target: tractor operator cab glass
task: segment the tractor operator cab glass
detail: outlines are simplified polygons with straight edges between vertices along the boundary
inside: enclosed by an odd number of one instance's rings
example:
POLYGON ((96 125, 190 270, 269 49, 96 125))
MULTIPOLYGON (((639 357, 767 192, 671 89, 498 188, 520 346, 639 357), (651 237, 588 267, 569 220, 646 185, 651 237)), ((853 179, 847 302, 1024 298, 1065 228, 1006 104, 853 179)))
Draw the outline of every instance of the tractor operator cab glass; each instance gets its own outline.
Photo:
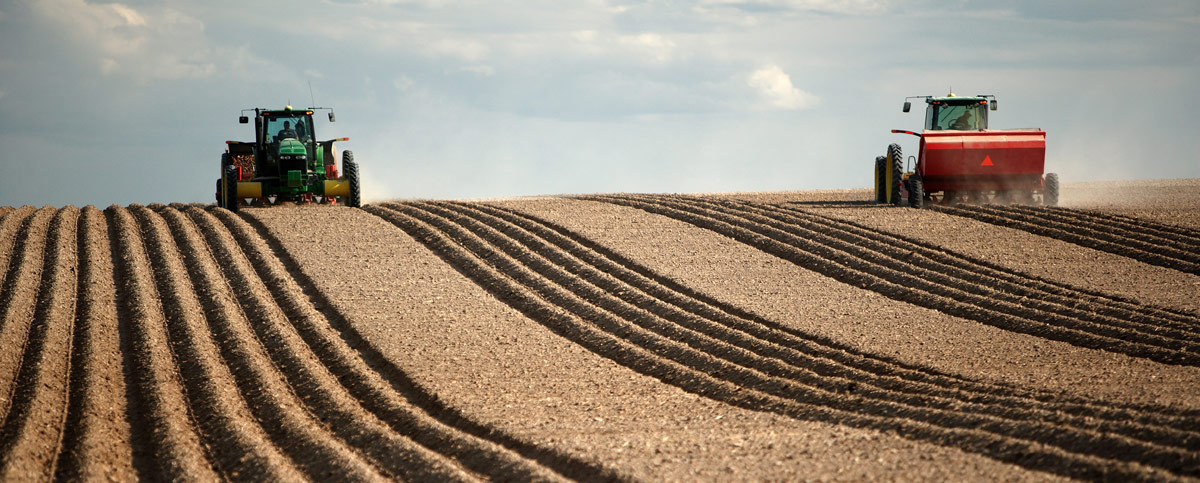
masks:
POLYGON ((925 126, 926 130, 976 130, 987 129, 987 103, 978 101, 955 102, 935 101, 928 106, 925 126))
POLYGON ((297 116, 271 116, 267 118, 266 128, 266 137, 270 142, 277 143, 281 140, 287 138, 294 138, 306 144, 312 138, 311 117, 304 115, 297 116))

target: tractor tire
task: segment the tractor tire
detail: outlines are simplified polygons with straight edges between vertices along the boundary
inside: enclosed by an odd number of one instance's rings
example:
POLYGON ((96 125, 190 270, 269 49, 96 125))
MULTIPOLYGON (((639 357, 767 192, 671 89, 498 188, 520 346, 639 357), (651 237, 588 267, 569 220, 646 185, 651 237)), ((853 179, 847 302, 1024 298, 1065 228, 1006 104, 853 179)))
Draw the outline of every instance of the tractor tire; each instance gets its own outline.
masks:
POLYGON ((237 212, 239 203, 237 196, 237 167, 230 165, 225 168, 225 176, 223 177, 225 184, 223 188, 224 200, 224 205, 223 207, 233 212, 237 212))
POLYGON ((1045 175, 1043 191, 1043 206, 1057 206, 1059 201, 1059 179, 1057 173, 1049 173, 1045 175))
POLYGON ((886 186, 885 182, 886 178, 885 168, 886 158, 885 156, 877 156, 875 162, 874 180, 875 198, 875 202, 880 203, 886 202, 886 186))
POLYGON ((232 157, 230 153, 223 153, 221 157, 220 173, 221 177, 217 181, 216 200, 218 207, 225 207, 224 193, 223 188, 225 174, 229 166, 233 165, 232 157))
POLYGON ((903 157, 901 147, 897 144, 891 144, 888 149, 887 154, 888 169, 890 167, 890 176, 884 179, 889 183, 890 193, 887 202, 893 205, 899 205, 901 202, 901 195, 903 176, 903 157))
POLYGON ((357 163, 354 160, 352 151, 344 150, 342 158, 343 173, 350 184, 350 193, 345 203, 348 207, 357 208, 361 206, 360 187, 360 175, 357 163))
POLYGON ((914 175, 908 178, 909 186, 909 206, 913 208, 920 209, 924 208, 924 196, 925 196, 922 179, 918 175, 914 175))

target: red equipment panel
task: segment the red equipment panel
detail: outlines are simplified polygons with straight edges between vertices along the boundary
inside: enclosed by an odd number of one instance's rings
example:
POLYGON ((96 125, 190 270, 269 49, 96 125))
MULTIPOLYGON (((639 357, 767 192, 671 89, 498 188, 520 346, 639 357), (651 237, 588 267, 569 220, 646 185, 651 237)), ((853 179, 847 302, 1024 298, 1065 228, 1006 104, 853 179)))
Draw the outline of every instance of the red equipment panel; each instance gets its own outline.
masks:
POLYGON ((926 191, 1008 189, 1040 189, 1045 159, 1045 132, 1037 129, 1021 130, 943 131, 926 131, 922 132, 921 149, 917 171, 921 175, 926 191))

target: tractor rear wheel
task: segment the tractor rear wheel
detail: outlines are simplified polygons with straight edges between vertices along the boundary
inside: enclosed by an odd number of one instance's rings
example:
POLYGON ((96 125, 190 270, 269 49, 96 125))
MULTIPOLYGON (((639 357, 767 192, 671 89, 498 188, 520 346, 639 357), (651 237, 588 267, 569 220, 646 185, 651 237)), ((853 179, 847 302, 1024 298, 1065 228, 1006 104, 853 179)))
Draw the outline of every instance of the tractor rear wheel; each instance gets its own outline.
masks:
POLYGON ((875 162, 875 170, 874 175, 875 201, 878 203, 882 203, 886 202, 886 183, 885 185, 886 175, 885 170, 886 156, 877 156, 875 162))
POLYGON ((887 202, 894 205, 899 205, 901 201, 901 193, 903 176, 903 159, 901 147, 897 144, 891 144, 888 149, 887 155, 890 172, 886 178, 890 192, 887 202))
POLYGON ((223 188, 224 200, 224 208, 237 213, 239 202, 237 196, 237 187, 238 179, 236 166, 231 166, 225 167, 225 174, 224 178, 225 184, 223 188))
POLYGON ((913 208, 919 209, 923 208, 924 200, 924 195, 923 182, 920 176, 914 175, 909 177, 908 181, 909 185, 909 206, 913 208))
POLYGON ((1057 206, 1059 199, 1059 179, 1057 173, 1049 173, 1045 175, 1043 191, 1043 206, 1057 206))
POLYGON ((360 176, 357 163, 354 160, 352 151, 346 149, 343 153, 343 172, 350 184, 350 193, 346 201, 346 205, 350 207, 357 208, 361 206, 360 189, 360 176))

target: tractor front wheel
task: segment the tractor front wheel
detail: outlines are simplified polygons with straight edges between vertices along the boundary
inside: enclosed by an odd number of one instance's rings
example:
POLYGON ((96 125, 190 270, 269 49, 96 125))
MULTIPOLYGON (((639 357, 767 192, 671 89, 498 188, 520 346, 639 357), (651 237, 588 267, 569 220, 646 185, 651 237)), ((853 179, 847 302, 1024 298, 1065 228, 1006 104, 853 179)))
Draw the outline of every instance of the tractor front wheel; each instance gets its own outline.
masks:
POLYGON ((924 195, 923 182, 920 176, 914 175, 909 177, 908 181, 909 185, 909 206, 913 208, 920 209, 924 207, 924 195))
POLYGON ((901 147, 897 144, 891 144, 888 149, 887 154, 889 171, 887 178, 887 186, 890 191, 887 202, 893 205, 899 205, 901 201, 901 195, 903 175, 903 159, 901 147))
POLYGON ((885 170, 886 156, 877 156, 875 162, 874 182, 875 194, 875 201, 878 203, 886 203, 886 175, 885 170))
POLYGON ((343 172, 350 185, 349 190, 350 192, 345 204, 350 207, 357 208, 361 206, 360 187, 360 175, 357 163, 354 160, 352 151, 344 150, 342 160, 343 172))
POLYGON ((223 207, 237 213, 239 201, 237 197, 237 188, 238 178, 236 166, 231 165, 225 168, 223 193, 224 203, 223 207))
POLYGON ((219 207, 225 207, 225 201, 223 192, 223 188, 226 172, 229 166, 233 165, 232 157, 230 153, 222 153, 221 157, 220 172, 221 177, 217 179, 216 198, 216 202, 219 207))
POLYGON ((1059 201, 1059 179, 1057 173, 1049 173, 1045 175, 1043 191, 1043 206, 1057 206, 1059 201))

